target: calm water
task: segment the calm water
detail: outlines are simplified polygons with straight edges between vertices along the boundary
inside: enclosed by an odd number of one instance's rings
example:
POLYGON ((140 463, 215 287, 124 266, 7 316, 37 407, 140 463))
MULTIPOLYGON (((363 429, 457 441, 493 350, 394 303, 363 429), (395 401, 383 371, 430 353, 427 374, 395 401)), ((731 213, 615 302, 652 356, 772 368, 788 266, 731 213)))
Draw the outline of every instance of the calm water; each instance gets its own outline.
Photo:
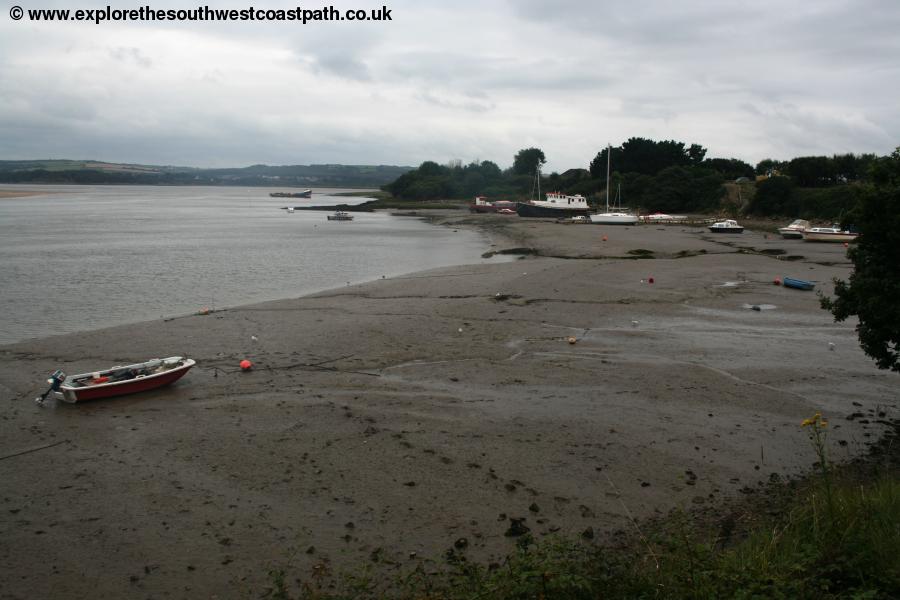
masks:
POLYGON ((110 186, 4 186, 0 189, 51 189, 57 194, 0 200, 0 343, 196 312, 203 307, 220 308, 267 300, 291 297, 353 283, 442 266, 483 262, 486 240, 474 232, 430 226, 417 219, 370 213, 357 213, 353 222, 328 222, 324 211, 280 211, 286 205, 353 203, 364 199, 332 197, 333 189, 314 190, 313 199, 269 198, 269 188, 110 186))

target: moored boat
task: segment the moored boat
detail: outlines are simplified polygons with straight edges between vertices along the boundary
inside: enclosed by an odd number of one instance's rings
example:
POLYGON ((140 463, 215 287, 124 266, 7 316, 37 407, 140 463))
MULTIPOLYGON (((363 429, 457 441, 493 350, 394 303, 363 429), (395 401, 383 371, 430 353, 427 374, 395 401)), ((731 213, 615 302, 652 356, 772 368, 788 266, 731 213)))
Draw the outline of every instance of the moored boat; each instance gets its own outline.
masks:
POLYGON ((61 371, 56 371, 50 378, 51 388, 57 398, 66 402, 73 403, 102 398, 138 393, 158 388, 175 382, 196 364, 194 360, 177 356, 161 359, 152 359, 142 363, 123 366, 115 366, 104 370, 80 374, 68 377, 61 371))
POLYGON ((633 225, 638 223, 638 216, 630 213, 624 212, 607 211, 602 213, 595 213, 590 215, 591 222, 595 224, 618 225, 633 225))
POLYGON ((724 233, 737 234, 742 233, 744 228, 741 226, 734 220, 727 220, 716 222, 708 227, 709 231, 713 233, 724 233))
POLYGON ((813 227, 806 230, 803 235, 804 241, 817 242, 852 242, 857 240, 859 233, 847 230, 843 230, 836 225, 831 227, 813 227))
POLYGON ((546 193, 546 200, 532 200, 528 202, 516 202, 516 213, 522 217, 538 217, 569 218, 579 215, 588 215, 589 207, 585 198, 580 195, 568 195, 558 192, 546 193))
POLYGON ((786 239, 802 239, 805 231, 810 228, 810 224, 807 220, 797 219, 787 226, 778 229, 779 233, 786 239))
POLYGON ((816 285, 812 282, 804 280, 787 277, 783 277, 782 282, 784 286, 796 289, 805 290, 813 290, 816 285))
POLYGON ((610 176, 610 158, 612 153, 611 146, 608 146, 607 153, 606 202, 605 212, 591 214, 590 219, 592 223, 606 225, 632 225, 637 224, 639 220, 638 216, 630 213, 625 209, 621 207, 620 193, 621 188, 617 185, 616 198, 613 204, 615 206, 611 212, 609 201, 610 192, 609 188, 610 176))
POLYGON ((344 211, 339 210, 332 215, 327 215, 327 220, 332 221, 351 221, 354 217, 348 213, 344 211))

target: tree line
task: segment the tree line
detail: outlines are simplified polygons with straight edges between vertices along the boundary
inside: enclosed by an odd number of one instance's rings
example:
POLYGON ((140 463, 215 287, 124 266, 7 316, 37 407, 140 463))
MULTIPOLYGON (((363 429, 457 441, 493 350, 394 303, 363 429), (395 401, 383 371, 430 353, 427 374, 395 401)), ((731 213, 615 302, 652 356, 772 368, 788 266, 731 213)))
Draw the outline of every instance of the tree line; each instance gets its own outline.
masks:
POLYGON ((213 168, 163 167, 64 160, 41 161, 0 161, 0 183, 76 184, 113 185, 217 185, 292 187, 349 187, 362 188, 377 187, 394 180, 412 167, 377 165, 340 165, 334 164, 273 166, 255 165, 239 168, 213 168))
MULTIPOLYGON (((740 183, 748 201, 742 209, 752 215, 835 219, 853 209, 858 199, 861 186, 869 182, 880 159, 875 154, 798 157, 785 162, 766 158, 754 166, 736 158, 706 158, 707 150, 701 144, 631 137, 620 145, 601 149, 590 162, 587 169, 579 168, 540 176, 541 189, 585 195, 592 204, 599 205, 605 200, 608 164, 610 193, 622 205, 651 211, 672 212, 717 212, 726 194, 725 183, 740 183)), ((547 162, 542 149, 532 147, 519 150, 509 168, 502 169, 492 161, 477 161, 464 165, 459 160, 444 166, 429 160, 381 188, 398 198, 411 200, 466 199, 481 195, 497 199, 526 200, 534 193, 536 172, 547 162)))

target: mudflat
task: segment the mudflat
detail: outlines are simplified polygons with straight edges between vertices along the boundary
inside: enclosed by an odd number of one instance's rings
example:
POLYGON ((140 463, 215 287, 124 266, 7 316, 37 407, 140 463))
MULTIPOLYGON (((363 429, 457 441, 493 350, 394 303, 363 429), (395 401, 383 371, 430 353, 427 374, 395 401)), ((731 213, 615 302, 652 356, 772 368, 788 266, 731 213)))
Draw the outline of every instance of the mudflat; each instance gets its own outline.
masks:
POLYGON ((11 198, 17 198, 35 196, 50 194, 56 192, 48 191, 22 190, 0 189, 0 199, 11 198))
POLYGON ((859 348, 853 323, 834 323, 813 293, 773 285, 773 279, 788 276, 817 282, 816 289, 831 294, 831 279, 851 273, 843 246, 807 243, 754 232, 726 236, 687 226, 606 227, 449 212, 431 218, 440 226, 482 228, 488 253, 514 249, 514 260, 440 269, 275 302, 20 343, 0 348, 0 597, 258 597, 269 583, 269 569, 286 569, 289 579, 308 576, 318 564, 335 571, 400 568, 434 560, 455 545, 471 559, 490 562, 509 553, 524 525, 535 537, 609 532, 673 509, 707 505, 757 486, 774 475, 789 476, 808 470, 816 457, 799 422, 817 411, 830 418, 829 449, 837 460, 859 455, 879 436, 878 412, 896 413, 898 376, 878 370, 859 348), (77 405, 33 403, 54 368, 73 373, 171 355, 190 356, 199 364, 176 385, 147 393, 77 405), (240 372, 241 359, 253 361, 253 371, 240 372))

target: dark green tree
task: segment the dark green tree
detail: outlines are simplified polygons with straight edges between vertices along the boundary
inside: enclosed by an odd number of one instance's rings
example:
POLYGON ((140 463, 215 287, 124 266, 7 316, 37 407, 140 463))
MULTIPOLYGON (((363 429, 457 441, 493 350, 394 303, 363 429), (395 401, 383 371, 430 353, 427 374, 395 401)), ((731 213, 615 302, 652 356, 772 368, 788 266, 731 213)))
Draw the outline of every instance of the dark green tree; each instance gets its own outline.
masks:
POLYGON ((692 165, 700 165, 703 161, 707 150, 698 144, 691 144, 687 151, 688 156, 690 160, 692 165))
MULTIPOLYGON (((725 191, 721 174, 713 170, 696 167, 671 166, 663 170, 653 178, 652 184, 644 190, 639 202, 649 210, 667 212, 702 212, 712 210, 718 206, 725 191)), ((630 197, 634 199, 633 193, 630 197)))
POLYGON ((786 166, 787 174, 799 185, 803 187, 825 187, 837 183, 835 164, 833 160, 825 156, 794 157, 786 166))
POLYGON ((720 158, 712 158, 703 161, 702 166, 713 169, 721 173, 725 179, 732 180, 742 177, 746 177, 752 180, 754 177, 754 167, 745 162, 735 158, 728 159, 720 158))
MULTIPOLYGON (((832 313, 836 321, 843 321, 852 316, 858 317, 857 331, 861 347, 867 355, 874 359, 879 368, 900 371, 900 304, 897 300, 900 296, 900 185, 870 187, 863 195, 855 213, 860 240, 847 252, 855 268, 848 281, 835 280, 834 298, 821 297, 821 305, 832 313)), ((900 179, 900 159, 898 161, 896 178, 900 179)))
MULTIPOLYGON (((603 148, 595 157, 591 162, 589 166, 590 175, 595 178, 599 178, 605 181, 607 169, 607 156, 609 153, 609 148, 603 148)), ((611 147, 610 172, 622 171, 622 163, 623 150, 619 147, 611 147)))
POLYGON ((521 150, 515 155, 512 169, 514 173, 520 175, 533 175, 537 169, 545 164, 546 160, 545 156, 542 150, 533 147, 521 150))
POLYGON ((791 178, 779 176, 774 176, 761 181, 756 186, 756 192, 746 211, 750 214, 765 216, 791 216, 796 214, 798 210, 798 200, 794 184, 791 178))
POLYGON ((767 158, 762 160, 756 165, 755 172, 758 175, 773 176, 783 169, 783 162, 767 158))

